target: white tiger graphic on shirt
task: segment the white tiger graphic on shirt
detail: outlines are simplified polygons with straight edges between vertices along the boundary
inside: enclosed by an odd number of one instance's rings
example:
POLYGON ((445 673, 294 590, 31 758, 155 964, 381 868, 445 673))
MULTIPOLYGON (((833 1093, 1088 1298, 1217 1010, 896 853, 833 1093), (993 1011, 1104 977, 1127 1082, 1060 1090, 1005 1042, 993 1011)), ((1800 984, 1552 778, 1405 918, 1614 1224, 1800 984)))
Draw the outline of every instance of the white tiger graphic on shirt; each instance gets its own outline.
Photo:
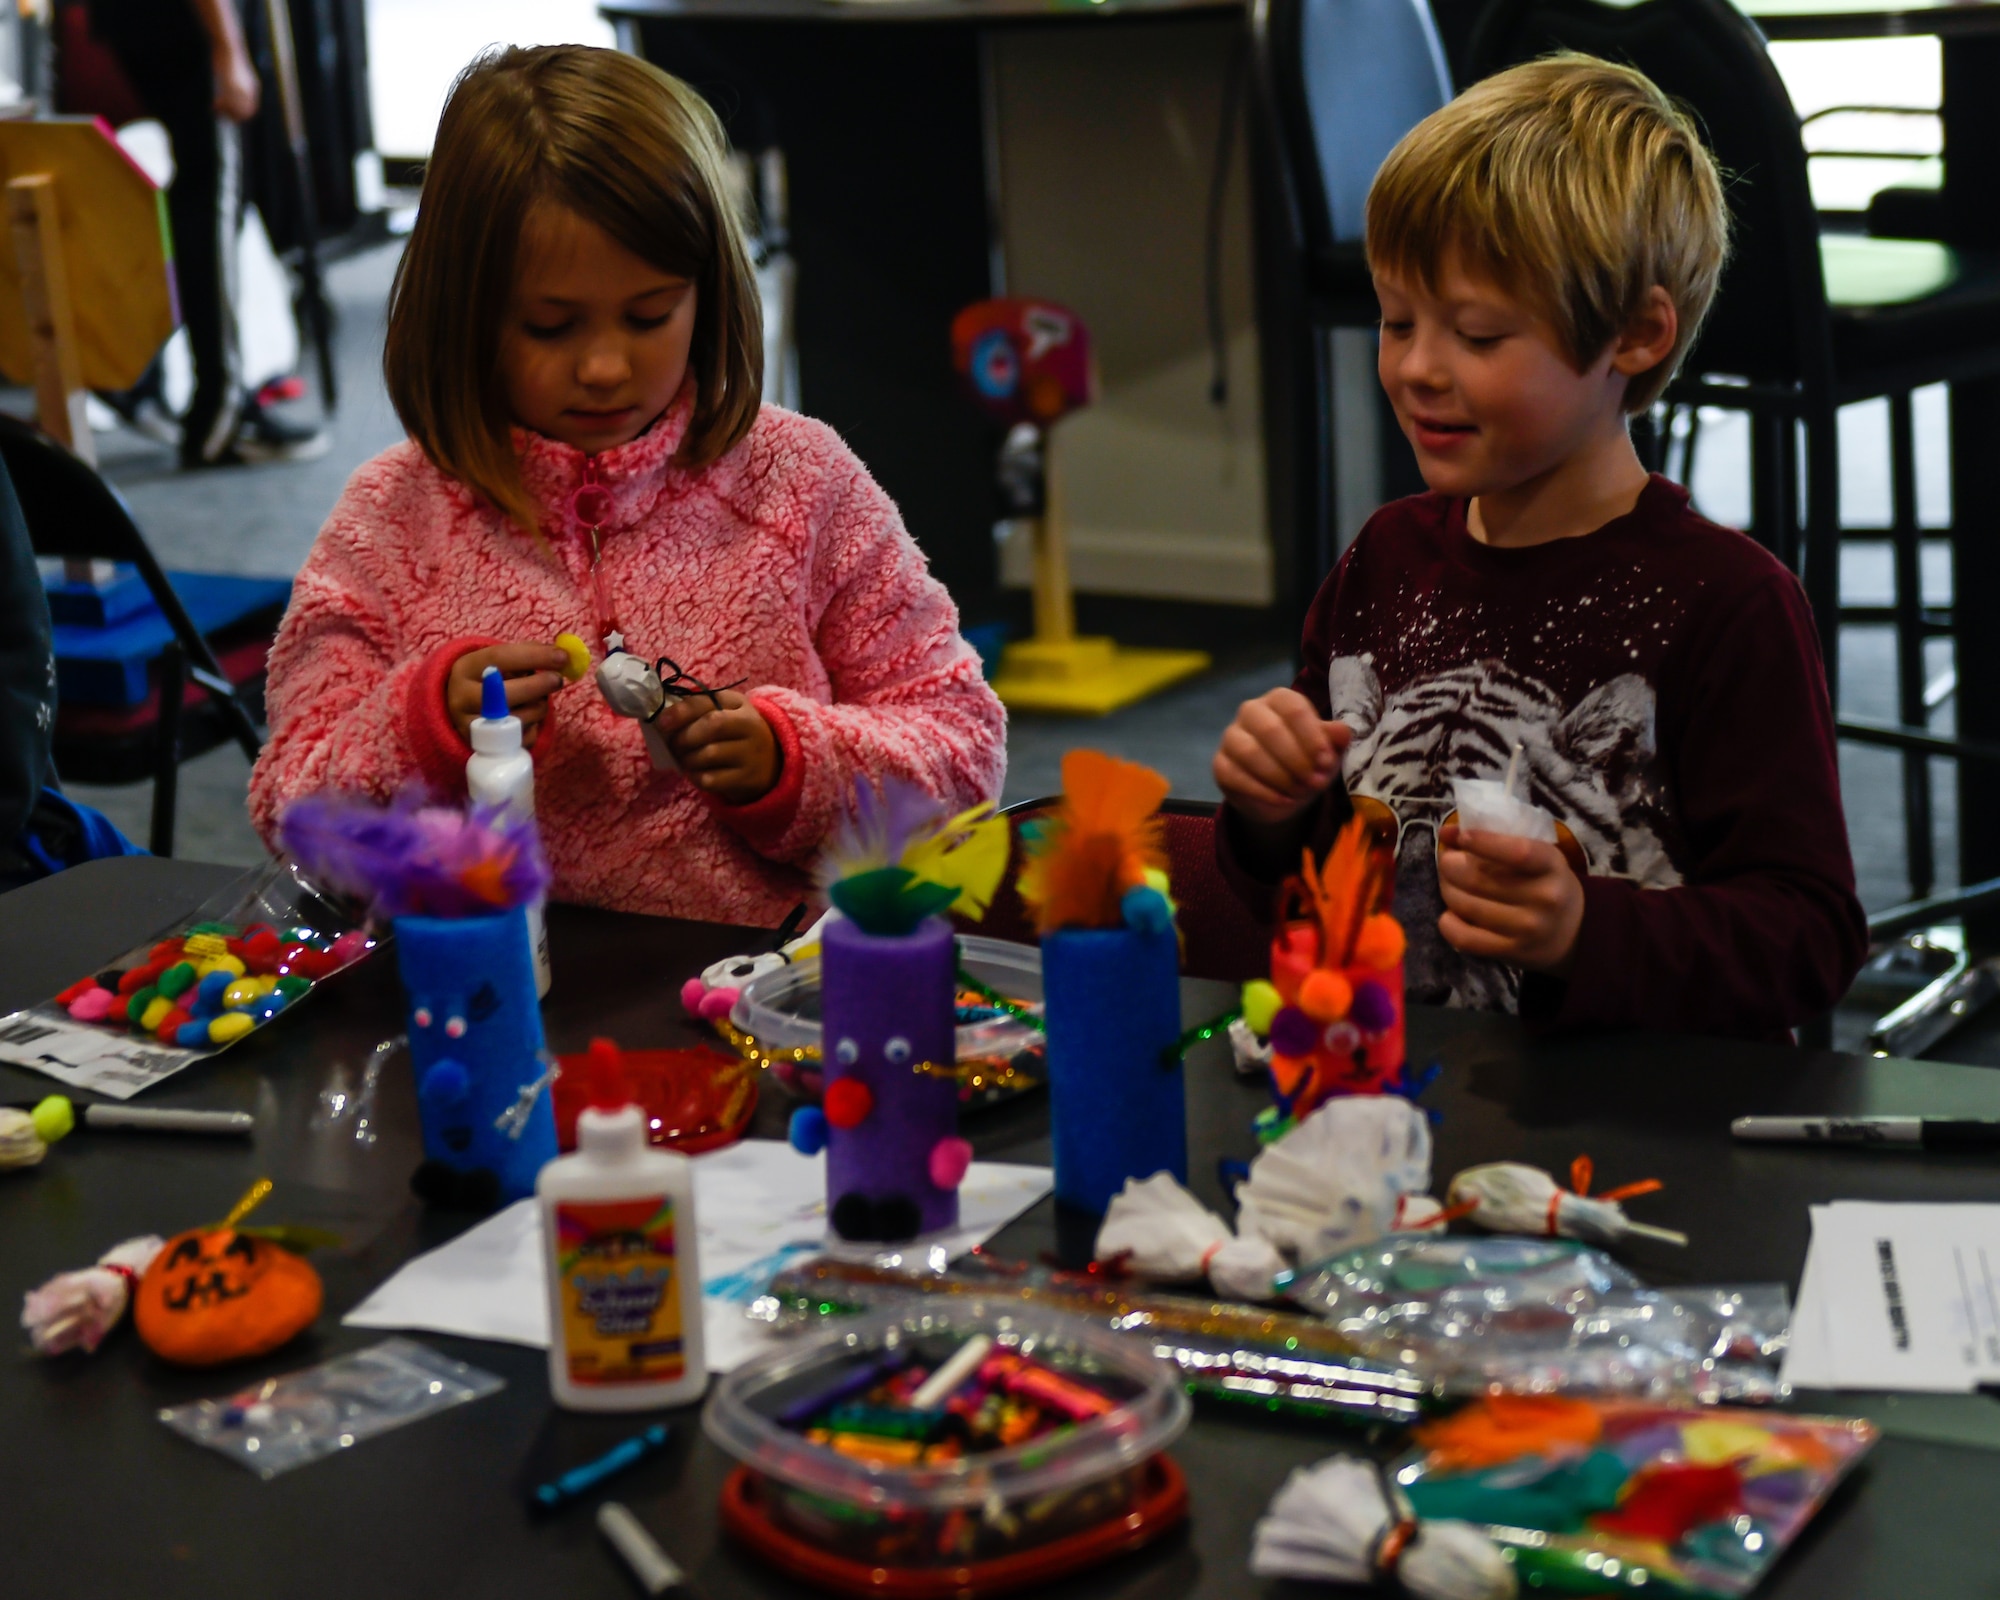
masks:
POLYGON ((1567 712, 1551 688, 1495 659, 1468 662, 1410 684, 1385 697, 1371 654, 1335 658, 1329 666, 1330 713, 1355 733, 1342 767, 1349 793, 1376 797, 1393 811, 1401 823, 1395 908, 1410 941, 1405 976, 1411 1001, 1511 1011, 1518 1007, 1519 972, 1461 954, 1445 943, 1436 926, 1443 908, 1435 874, 1436 829, 1453 808, 1454 779, 1499 777, 1517 743, 1523 747, 1521 784, 1524 794, 1571 828, 1594 875, 1621 877, 1648 887, 1669 887, 1683 881, 1663 839, 1675 830, 1656 768, 1655 690, 1638 675, 1624 674, 1599 685, 1567 712))

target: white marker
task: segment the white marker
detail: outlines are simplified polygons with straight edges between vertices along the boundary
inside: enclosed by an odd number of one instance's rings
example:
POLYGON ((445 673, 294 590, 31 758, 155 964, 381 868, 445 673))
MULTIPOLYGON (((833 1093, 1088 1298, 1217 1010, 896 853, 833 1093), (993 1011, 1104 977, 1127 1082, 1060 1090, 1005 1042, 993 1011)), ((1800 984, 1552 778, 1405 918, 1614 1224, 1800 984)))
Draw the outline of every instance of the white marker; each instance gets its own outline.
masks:
POLYGON ((917 1410, 932 1410, 940 1405, 975 1373, 993 1346, 991 1337, 982 1333, 973 1335, 913 1392, 907 1404, 917 1410))
POLYGON ((599 1506, 595 1517, 599 1530, 620 1554, 645 1592, 659 1596, 686 1584, 686 1575, 665 1553, 631 1511, 621 1503, 607 1500, 599 1506))

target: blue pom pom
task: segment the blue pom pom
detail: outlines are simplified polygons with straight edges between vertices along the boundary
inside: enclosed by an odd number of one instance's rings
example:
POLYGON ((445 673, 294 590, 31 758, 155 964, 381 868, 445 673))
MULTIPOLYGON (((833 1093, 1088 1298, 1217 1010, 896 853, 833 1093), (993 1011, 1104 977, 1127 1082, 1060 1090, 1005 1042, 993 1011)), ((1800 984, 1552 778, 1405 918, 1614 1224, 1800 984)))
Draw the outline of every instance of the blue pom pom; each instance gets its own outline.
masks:
POLYGON ((1157 934, 1172 928, 1172 910, 1165 896, 1153 887, 1142 885, 1127 892, 1121 902, 1122 915, 1127 926, 1142 933, 1157 934))
POLYGON ((249 1008, 249 1012, 260 1024, 269 1020, 285 1008, 290 1003, 290 997, 282 992, 274 990, 262 997, 249 1008))
POLYGON ((810 1156, 817 1155, 826 1147, 828 1136, 828 1124, 825 1114, 820 1108, 808 1106, 795 1109, 789 1122, 788 1139, 793 1148, 803 1155, 810 1156))
POLYGON ((201 980, 189 1005, 190 1014, 195 1017, 209 1018, 219 1014, 223 1008, 223 996, 230 983, 236 981, 228 971, 219 971, 209 974, 201 980))
POLYGON ((447 1057, 436 1061, 425 1075, 419 1087, 420 1099, 431 1107, 445 1107, 464 1099, 469 1092, 470 1080, 466 1067, 456 1059, 447 1057))
POLYGON ((208 1021, 203 1018, 197 1018, 181 1025, 176 1031, 175 1038, 178 1045, 188 1048, 204 1048, 209 1044, 208 1029, 208 1021))

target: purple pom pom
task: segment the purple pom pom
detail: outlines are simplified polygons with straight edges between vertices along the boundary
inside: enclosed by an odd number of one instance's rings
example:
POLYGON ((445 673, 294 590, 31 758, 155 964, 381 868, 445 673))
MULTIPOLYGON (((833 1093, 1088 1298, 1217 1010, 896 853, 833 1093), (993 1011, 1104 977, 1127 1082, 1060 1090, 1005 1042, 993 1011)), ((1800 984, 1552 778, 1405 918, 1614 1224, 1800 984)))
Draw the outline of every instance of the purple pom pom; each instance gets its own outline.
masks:
POLYGON ((1387 989, 1376 980, 1364 980, 1355 987, 1350 1015, 1355 1024, 1366 1032, 1380 1032, 1390 1027, 1395 1019, 1395 1004, 1387 989))
POLYGON ((1281 1008, 1272 1019, 1270 1041, 1275 1052, 1288 1057, 1302 1057, 1312 1052, 1320 1034, 1320 1026, 1297 1007, 1288 1005, 1281 1008))

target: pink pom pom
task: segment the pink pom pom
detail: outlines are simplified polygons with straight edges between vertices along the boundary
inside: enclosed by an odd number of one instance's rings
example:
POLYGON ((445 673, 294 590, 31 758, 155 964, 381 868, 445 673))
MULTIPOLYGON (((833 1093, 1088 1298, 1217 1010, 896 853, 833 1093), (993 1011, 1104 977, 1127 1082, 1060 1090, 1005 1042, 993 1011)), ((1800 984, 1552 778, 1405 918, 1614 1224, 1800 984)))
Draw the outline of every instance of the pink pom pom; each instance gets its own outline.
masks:
POLYGON ((961 1138, 948 1138, 941 1141, 932 1149, 929 1160, 930 1177, 936 1187, 949 1190, 958 1188, 967 1171, 973 1155, 973 1149, 969 1142, 961 1138))
POLYGON ((328 952, 337 966, 345 966, 361 958, 368 950, 367 936, 361 929, 350 929, 337 937, 328 952))
POLYGON ((692 1014, 699 1015, 702 1001, 707 992, 706 986, 699 977, 692 977, 685 982, 680 992, 681 1001, 685 1010, 692 1014))
POLYGON ((67 1008, 71 1016, 81 1021, 97 1021, 106 1017, 118 999, 111 990, 95 987, 73 1000, 67 1008))
POLYGON ((703 1019, 713 1021, 727 1018, 740 995, 740 990, 732 987, 718 987, 707 991, 699 1005, 699 1014, 703 1019))

